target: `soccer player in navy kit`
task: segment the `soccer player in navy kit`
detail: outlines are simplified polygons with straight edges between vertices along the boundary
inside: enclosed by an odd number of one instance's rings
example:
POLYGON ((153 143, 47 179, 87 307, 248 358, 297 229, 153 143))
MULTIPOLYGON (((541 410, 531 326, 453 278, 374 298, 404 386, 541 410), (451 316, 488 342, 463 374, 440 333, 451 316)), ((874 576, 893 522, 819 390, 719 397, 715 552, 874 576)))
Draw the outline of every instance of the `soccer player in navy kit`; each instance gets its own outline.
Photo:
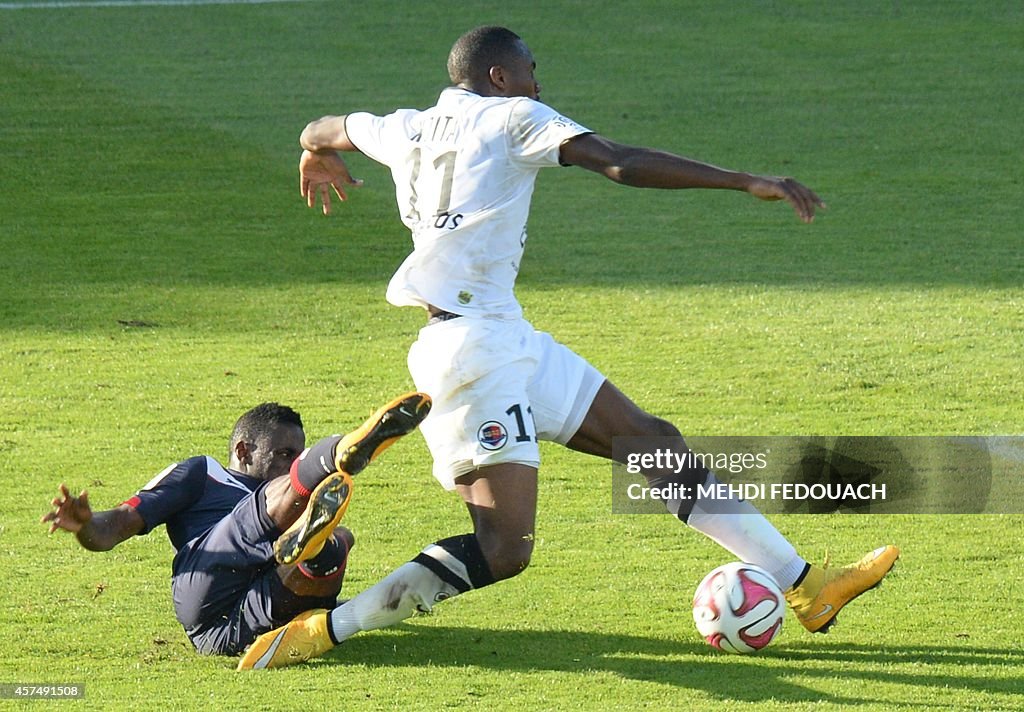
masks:
POLYGON ((83 548, 106 552, 132 536, 146 534, 163 523, 175 552, 172 567, 172 590, 176 616, 199 653, 237 655, 261 633, 283 624, 308 610, 337 604, 349 551, 355 542, 351 532, 338 524, 352 496, 351 478, 394 441, 416 427, 429 410, 430 400, 421 394, 405 394, 386 405, 349 435, 326 437, 306 451, 303 425, 298 412, 277 403, 264 403, 244 413, 235 425, 230 440, 227 469, 210 456, 198 456, 170 465, 119 507, 93 513, 85 490, 75 498, 63 483, 50 511, 41 518, 54 530, 72 531, 83 548))
MULTIPOLYGON (((669 438, 680 452, 688 452, 676 426, 641 409, 584 359, 526 322, 513 290, 527 237, 526 225, 536 176, 541 167, 577 166, 627 186, 670 189, 704 188, 743 191, 765 201, 787 201, 802 221, 810 223, 822 200, 797 180, 727 170, 662 151, 620 144, 597 134, 540 102, 533 55, 522 39, 504 27, 480 27, 458 38, 448 57, 451 84, 427 110, 399 109, 383 117, 361 112, 313 120, 301 134, 300 189, 310 208, 319 200, 328 214, 332 189, 344 201, 346 188, 356 184, 338 151, 357 151, 390 168, 401 220, 412 232, 413 249, 391 279, 386 296, 391 304, 425 309, 428 321, 409 350, 408 367, 417 387, 431 395, 435 406, 421 428, 434 460, 433 475, 445 488, 458 491, 469 511, 474 532, 438 540, 378 583, 337 608, 314 613, 259 638, 241 660, 240 669, 285 666, 320 654, 357 632, 388 626, 448 598, 518 575, 528 566, 533 548, 540 457, 537 440, 546 440, 610 460, 614 436, 669 438)), ((881 581, 900 553, 894 546, 881 547, 849 566, 827 568, 810 564, 749 502, 665 499, 667 511, 745 561, 765 568, 779 584, 799 621, 811 632, 825 632, 843 606, 881 581)), ((718 481, 707 468, 695 467, 682 473, 644 472, 652 486, 680 485, 689 490, 718 481)))

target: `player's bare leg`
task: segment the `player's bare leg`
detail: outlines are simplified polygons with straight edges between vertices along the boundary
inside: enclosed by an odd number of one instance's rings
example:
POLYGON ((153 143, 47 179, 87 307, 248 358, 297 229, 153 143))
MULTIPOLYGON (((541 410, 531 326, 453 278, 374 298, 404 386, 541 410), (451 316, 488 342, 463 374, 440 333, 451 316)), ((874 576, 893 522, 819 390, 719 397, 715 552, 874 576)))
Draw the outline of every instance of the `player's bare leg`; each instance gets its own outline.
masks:
POLYGON ((309 494, 303 495, 296 491, 287 477, 281 477, 268 483, 264 489, 267 513, 277 527, 283 531, 292 526, 304 510, 309 499, 309 494))
POLYGON ((495 580, 503 580, 519 574, 528 566, 533 550, 537 502, 538 470, 531 466, 514 463, 504 463, 481 468, 456 480, 456 489, 466 504, 474 525, 474 532, 489 568, 495 580))
MULTIPOLYGON (((860 561, 845 567, 830 569, 809 564, 799 557, 791 544, 748 502, 741 500, 710 501, 698 500, 664 500, 668 510, 682 521, 708 536, 742 560, 763 567, 776 579, 801 623, 811 632, 826 632, 842 607, 864 592, 877 586, 892 567, 900 554, 895 546, 882 547, 864 556, 860 561)), ((616 436, 646 436, 669 439, 682 452, 688 450, 679 431, 670 423, 645 412, 607 380, 599 391, 580 429, 567 445, 571 448, 610 459, 612 455, 612 438, 616 436)), ((644 472, 654 487, 677 482, 692 491, 716 477, 708 470, 693 470, 680 473, 644 472)))

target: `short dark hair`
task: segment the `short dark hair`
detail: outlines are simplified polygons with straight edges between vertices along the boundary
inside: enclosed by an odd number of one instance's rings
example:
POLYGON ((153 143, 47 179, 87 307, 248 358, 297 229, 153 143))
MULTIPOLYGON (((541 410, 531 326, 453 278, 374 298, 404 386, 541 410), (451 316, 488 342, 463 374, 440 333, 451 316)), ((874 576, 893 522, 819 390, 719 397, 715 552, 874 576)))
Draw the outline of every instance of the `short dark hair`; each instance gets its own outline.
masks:
POLYGON ((303 429, 303 424, 299 413, 289 407, 273 402, 264 402, 246 412, 238 420, 233 429, 229 445, 231 452, 239 441, 253 442, 260 436, 268 436, 272 430, 281 425, 291 425, 303 429))
POLYGON ((453 84, 485 79, 493 66, 507 64, 510 59, 521 54, 524 48, 520 37, 507 28, 496 26, 481 26, 463 34, 454 44, 449 55, 447 65, 450 78, 453 84))

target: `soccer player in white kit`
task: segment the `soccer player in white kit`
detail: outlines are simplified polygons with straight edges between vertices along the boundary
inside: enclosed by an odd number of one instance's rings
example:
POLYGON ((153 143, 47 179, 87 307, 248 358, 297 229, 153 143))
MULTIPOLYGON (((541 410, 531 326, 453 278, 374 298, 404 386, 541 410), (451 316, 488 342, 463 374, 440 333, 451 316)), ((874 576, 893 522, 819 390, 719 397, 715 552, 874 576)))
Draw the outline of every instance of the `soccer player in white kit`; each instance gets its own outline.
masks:
MULTIPOLYGON (((325 213, 331 212, 331 189, 344 201, 346 187, 357 185, 337 151, 358 151, 390 168, 402 221, 412 232, 414 249, 390 281, 386 298, 394 305, 424 308, 429 318, 409 352, 408 364, 417 388, 433 397, 433 409, 421 427, 434 460, 433 473, 444 487, 457 490, 469 508, 475 531, 434 542, 383 580, 336 609, 310 612, 258 639, 241 661, 240 669, 278 667, 319 655, 357 632, 391 625, 448 598, 516 575, 526 568, 532 554, 541 438, 610 460, 613 436, 670 438, 681 453, 686 447, 676 427, 640 409, 584 359, 525 321, 513 290, 525 246, 530 202, 537 172, 543 167, 578 166, 629 186, 678 189, 703 188, 740 190, 764 200, 786 200, 806 223, 823 203, 813 191, 796 181, 727 170, 665 152, 622 145, 596 134, 540 102, 533 56, 520 37, 502 27, 480 27, 465 34, 454 45, 447 64, 453 85, 427 110, 399 110, 384 117, 363 113, 326 117, 308 124, 301 137, 300 190, 311 208, 320 199, 325 213)), ((848 567, 812 567, 752 505, 740 500, 709 502, 665 499, 666 509, 743 560, 766 569, 777 581, 806 629, 825 632, 843 605, 880 582, 899 556, 895 546, 881 547, 848 567)), ((680 473, 645 471, 650 484, 690 487, 715 481, 713 473, 700 467, 680 473)))

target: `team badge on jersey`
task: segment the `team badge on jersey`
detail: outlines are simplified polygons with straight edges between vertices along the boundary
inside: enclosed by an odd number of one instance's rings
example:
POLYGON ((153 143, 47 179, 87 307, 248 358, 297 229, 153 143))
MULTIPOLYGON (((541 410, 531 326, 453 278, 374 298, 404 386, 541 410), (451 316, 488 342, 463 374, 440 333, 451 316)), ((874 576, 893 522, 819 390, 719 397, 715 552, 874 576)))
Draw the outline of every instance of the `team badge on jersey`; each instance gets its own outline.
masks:
POLYGON ((502 448, 508 440, 508 435, 504 426, 500 423, 496 421, 489 421, 481 425, 477 434, 478 440, 484 449, 493 451, 502 448))

